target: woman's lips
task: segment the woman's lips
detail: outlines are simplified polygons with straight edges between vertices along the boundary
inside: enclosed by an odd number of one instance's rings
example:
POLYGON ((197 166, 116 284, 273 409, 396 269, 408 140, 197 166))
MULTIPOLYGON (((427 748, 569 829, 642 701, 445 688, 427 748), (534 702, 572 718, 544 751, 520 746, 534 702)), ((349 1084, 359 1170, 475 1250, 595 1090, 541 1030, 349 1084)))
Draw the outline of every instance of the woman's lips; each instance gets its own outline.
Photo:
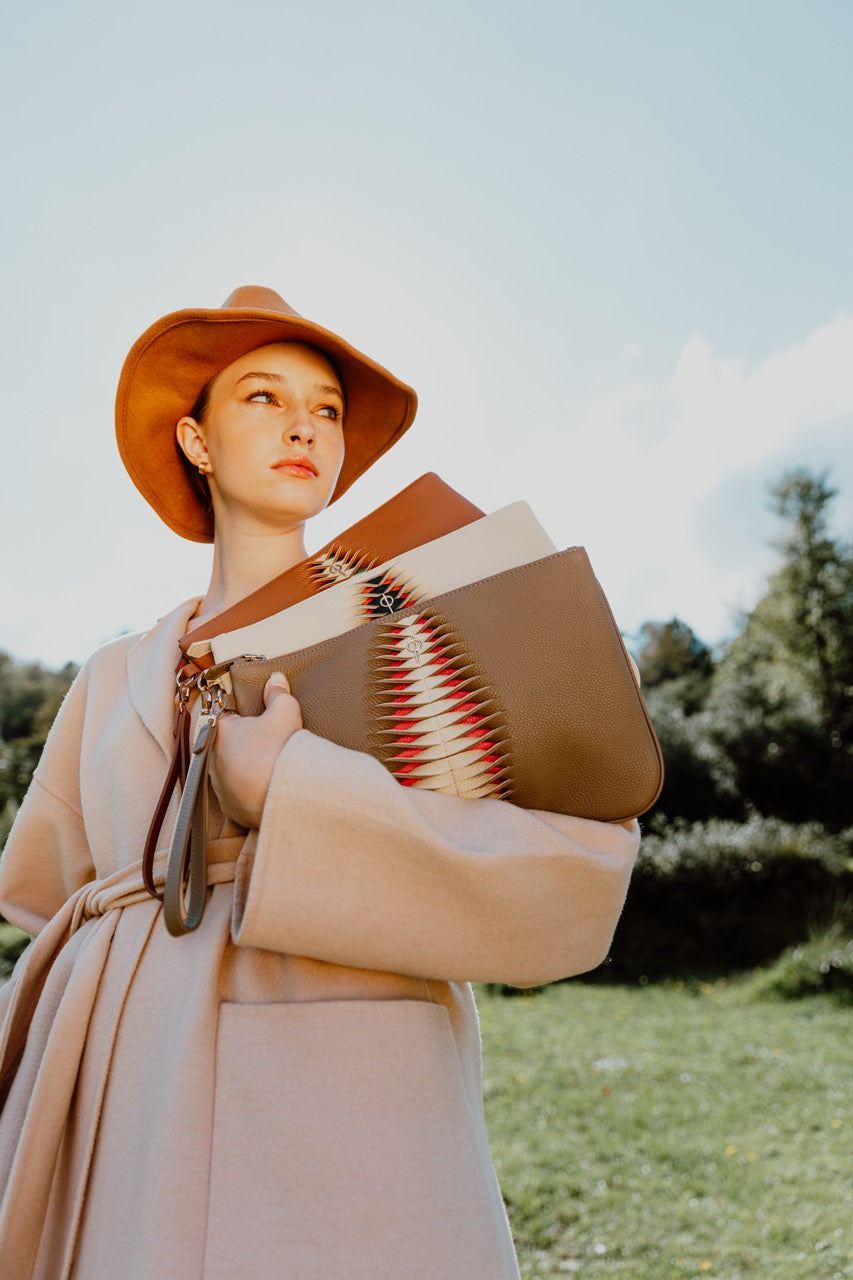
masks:
POLYGON ((273 470, 301 478, 314 478, 319 474, 317 468, 310 459, 303 457, 292 457, 280 461, 273 465, 273 470))

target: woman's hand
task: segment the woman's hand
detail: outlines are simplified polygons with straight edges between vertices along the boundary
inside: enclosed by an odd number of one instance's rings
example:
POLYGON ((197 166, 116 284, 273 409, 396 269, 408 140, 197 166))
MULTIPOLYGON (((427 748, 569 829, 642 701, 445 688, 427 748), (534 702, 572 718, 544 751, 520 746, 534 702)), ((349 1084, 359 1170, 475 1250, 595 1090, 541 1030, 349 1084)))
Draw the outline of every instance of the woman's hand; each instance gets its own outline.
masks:
POLYGON ((266 683, 263 693, 265 711, 258 717, 249 717, 227 714, 220 717, 211 766, 211 781, 224 814, 243 828, 258 828, 273 771, 280 751, 293 734, 302 727, 301 711, 297 700, 291 695, 286 677, 280 673, 274 673, 266 683))

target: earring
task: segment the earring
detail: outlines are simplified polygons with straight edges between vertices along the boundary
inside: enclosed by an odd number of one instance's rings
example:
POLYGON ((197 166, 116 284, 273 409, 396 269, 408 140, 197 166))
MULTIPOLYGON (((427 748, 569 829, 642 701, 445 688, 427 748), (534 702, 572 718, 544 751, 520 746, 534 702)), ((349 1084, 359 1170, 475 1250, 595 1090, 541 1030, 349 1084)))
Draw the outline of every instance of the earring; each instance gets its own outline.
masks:
POLYGON ((198 473, 203 476, 207 473, 207 466, 203 463, 198 463, 198 473))

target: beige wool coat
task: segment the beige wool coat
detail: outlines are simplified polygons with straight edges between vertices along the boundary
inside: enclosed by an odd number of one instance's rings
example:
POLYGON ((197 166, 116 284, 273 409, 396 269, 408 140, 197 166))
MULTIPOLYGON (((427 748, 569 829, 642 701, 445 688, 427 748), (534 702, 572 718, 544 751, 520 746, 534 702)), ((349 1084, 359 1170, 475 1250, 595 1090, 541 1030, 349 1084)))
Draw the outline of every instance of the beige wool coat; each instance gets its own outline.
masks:
MULTIPOLYGON (((171 751, 172 677, 177 642, 196 603, 191 600, 140 637, 123 637, 94 653, 67 695, 0 864, 0 912, 36 936, 1 995, 0 1064, 19 1062, 0 1115, 0 1276, 8 1280, 502 1280, 519 1274, 491 1161, 482 1111, 478 1025, 469 980, 534 984, 593 968, 608 950, 638 845, 638 824, 610 825, 404 788, 377 762, 300 730, 286 745, 276 767, 259 831, 247 835, 220 815, 211 844, 208 911, 196 933, 173 939, 140 882, 141 849, 171 751)), ((157 866, 162 871, 172 809, 157 866)))

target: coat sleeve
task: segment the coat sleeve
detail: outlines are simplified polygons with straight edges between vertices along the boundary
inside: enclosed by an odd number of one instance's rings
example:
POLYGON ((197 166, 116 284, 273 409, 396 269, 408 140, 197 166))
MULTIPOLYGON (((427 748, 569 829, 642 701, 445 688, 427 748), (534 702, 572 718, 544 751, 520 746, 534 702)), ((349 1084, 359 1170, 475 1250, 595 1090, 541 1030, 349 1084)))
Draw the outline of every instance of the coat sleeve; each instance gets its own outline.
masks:
POLYGON ((0 912, 7 920, 31 934, 37 934, 73 892, 95 876, 81 811, 80 790, 80 748, 86 701, 87 674, 84 667, 67 694, 52 727, 29 788, 16 817, 0 861, 0 912))
POLYGON ((345 965, 446 980, 497 981, 522 986, 540 984, 594 968, 605 958, 624 900, 639 841, 638 823, 610 824, 523 809, 501 800, 470 800, 401 786, 379 762, 301 730, 288 741, 277 762, 258 834, 249 838, 238 867, 232 932, 237 944, 296 954, 345 965))

